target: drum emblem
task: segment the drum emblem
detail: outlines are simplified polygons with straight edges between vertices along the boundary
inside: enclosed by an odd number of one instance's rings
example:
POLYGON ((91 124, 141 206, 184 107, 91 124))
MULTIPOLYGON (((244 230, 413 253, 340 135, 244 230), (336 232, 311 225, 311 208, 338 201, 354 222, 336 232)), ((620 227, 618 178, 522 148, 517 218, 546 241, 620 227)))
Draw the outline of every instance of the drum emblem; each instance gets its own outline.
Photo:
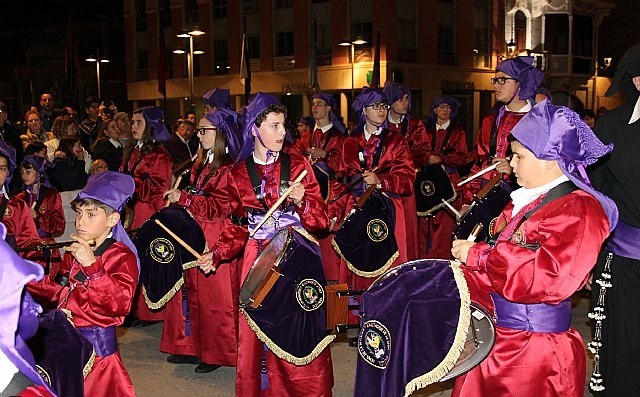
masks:
POLYGON ((389 331, 383 324, 375 320, 371 320, 364 323, 360 331, 358 342, 358 351, 360 356, 369 364, 377 368, 384 369, 387 367, 390 358, 391 338, 389 331))
POLYGON ((44 368, 37 364, 35 369, 39 376, 50 386, 52 386, 51 376, 48 374, 44 368))
POLYGON ((175 249, 171 241, 167 239, 163 238, 156 238, 149 244, 150 250, 150 257, 157 262, 166 264, 171 262, 174 258, 175 254, 175 249))
POLYGON ((298 283, 296 289, 296 298, 301 308, 308 312, 316 310, 322 306, 325 300, 325 296, 324 289, 320 283, 314 279, 304 279, 298 283))
POLYGON ((429 197, 435 194, 436 190, 435 184, 431 181, 430 180, 426 180, 421 183, 420 188, 421 193, 426 197, 429 197))
POLYGON ((11 206, 7 206, 5 210, 4 217, 5 218, 11 218, 13 212, 11 206))
POLYGON ((374 219, 369 221, 367 225, 367 232, 369 239, 375 242, 380 242, 386 239, 388 235, 388 228, 386 224, 380 219, 374 219))

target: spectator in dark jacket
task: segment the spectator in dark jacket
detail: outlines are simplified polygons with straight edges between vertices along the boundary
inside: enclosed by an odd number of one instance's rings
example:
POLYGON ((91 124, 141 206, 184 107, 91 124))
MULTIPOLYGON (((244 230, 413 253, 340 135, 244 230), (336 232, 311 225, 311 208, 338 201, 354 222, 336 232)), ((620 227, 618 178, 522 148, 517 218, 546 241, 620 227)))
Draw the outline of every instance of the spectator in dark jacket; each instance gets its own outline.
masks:
POLYGON ((85 165, 82 146, 78 137, 65 137, 60 140, 58 151, 58 156, 54 160, 55 167, 49 171, 50 181, 59 192, 81 189, 85 186, 88 176, 85 170, 85 165))

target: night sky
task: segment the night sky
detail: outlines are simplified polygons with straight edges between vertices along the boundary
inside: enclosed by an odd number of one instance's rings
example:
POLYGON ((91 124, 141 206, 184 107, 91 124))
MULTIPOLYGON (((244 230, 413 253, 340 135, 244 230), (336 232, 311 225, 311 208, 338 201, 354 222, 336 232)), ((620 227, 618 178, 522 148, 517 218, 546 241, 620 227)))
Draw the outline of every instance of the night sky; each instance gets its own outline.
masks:
POLYGON ((23 0, 5 0, 0 2, 0 31, 16 30, 22 27, 30 27, 42 25, 56 24, 67 21, 67 17, 71 14, 73 22, 79 22, 102 19, 122 18, 123 10, 122 0, 89 1, 85 0, 61 1, 23 0))

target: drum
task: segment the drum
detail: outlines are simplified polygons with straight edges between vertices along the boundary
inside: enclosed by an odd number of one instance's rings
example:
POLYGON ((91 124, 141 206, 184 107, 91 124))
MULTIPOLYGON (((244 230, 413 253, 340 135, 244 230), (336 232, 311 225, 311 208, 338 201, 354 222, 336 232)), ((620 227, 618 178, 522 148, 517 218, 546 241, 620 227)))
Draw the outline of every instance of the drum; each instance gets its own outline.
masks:
POLYGON ((355 395, 404 396, 430 384, 460 375, 481 362, 491 350, 495 336, 495 327, 485 310, 470 302, 470 297, 463 271, 456 262, 436 259, 426 259, 408 262, 389 270, 379 277, 360 298, 361 326, 358 341, 355 395))
POLYGON ((259 339, 278 357, 296 365, 305 365, 317 357, 330 343, 335 337, 327 332, 326 295, 325 290, 326 282, 318 243, 302 229, 291 228, 281 230, 271 239, 257 258, 242 285, 240 293, 240 308, 248 323, 259 339))
POLYGON ((491 235, 493 228, 493 222, 504 209, 511 199, 510 194, 512 190, 510 183, 504 180, 498 175, 495 180, 491 181, 476 194, 472 203, 457 221, 453 231, 454 237, 460 239, 467 239, 471 233, 476 224, 481 224, 484 226, 476 238, 476 241, 488 241, 496 236, 491 235))
POLYGON ((356 204, 339 229, 335 234, 332 244, 337 253, 346 263, 349 269, 357 275, 363 277, 376 277, 383 273, 387 270, 399 255, 397 242, 395 236, 395 208, 391 199, 375 191, 360 207, 356 204))
POLYGON ((442 165, 436 164, 426 167, 417 173, 414 188, 416 200, 417 216, 428 216, 444 206, 443 200, 450 203, 457 198, 457 194, 453 185, 442 165))
POLYGON ((324 201, 328 203, 331 193, 331 179, 334 175, 333 171, 329 168, 326 162, 320 160, 313 163, 312 164, 313 171, 320 188, 321 195, 324 201))
POLYGON ((151 309, 158 309, 168 302, 183 285, 183 271, 197 265, 196 258, 179 244, 164 230, 155 222, 156 218, 198 252, 204 252, 206 245, 204 233, 193 217, 186 209, 176 206, 172 206, 160 210, 156 213, 141 226, 135 236, 133 242, 137 249, 140 262, 140 281, 147 306, 151 309))

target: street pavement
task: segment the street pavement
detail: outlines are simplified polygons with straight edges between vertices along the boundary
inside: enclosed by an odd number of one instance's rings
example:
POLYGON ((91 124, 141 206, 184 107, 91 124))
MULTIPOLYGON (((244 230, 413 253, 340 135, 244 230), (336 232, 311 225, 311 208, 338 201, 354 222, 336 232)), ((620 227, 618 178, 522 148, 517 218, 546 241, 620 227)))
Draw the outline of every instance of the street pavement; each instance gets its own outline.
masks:
MULTIPOLYGON (((138 397, 174 397, 178 396, 207 397, 229 397, 234 395, 235 368, 223 367, 211 373, 205 374, 198 374, 194 372, 195 365, 183 364, 171 364, 166 361, 166 355, 158 350, 162 324, 158 323, 144 328, 119 328, 118 333, 120 353, 134 384, 138 397)), ((349 346, 344 335, 339 335, 331 347, 334 369, 335 384, 333 390, 334 397, 344 397, 353 396, 357 350, 349 346)), ((583 294, 578 293, 572 300, 574 305, 572 326, 579 331, 585 340, 585 344, 590 341, 590 332, 587 315, 589 304, 588 298, 583 294)), ((412 396, 450 397, 453 382, 432 385, 413 394, 412 396)), ((592 356, 587 352, 587 375, 590 375, 593 365, 592 356)), ((586 376, 585 389, 585 396, 592 396, 588 390, 588 376, 586 376)))

